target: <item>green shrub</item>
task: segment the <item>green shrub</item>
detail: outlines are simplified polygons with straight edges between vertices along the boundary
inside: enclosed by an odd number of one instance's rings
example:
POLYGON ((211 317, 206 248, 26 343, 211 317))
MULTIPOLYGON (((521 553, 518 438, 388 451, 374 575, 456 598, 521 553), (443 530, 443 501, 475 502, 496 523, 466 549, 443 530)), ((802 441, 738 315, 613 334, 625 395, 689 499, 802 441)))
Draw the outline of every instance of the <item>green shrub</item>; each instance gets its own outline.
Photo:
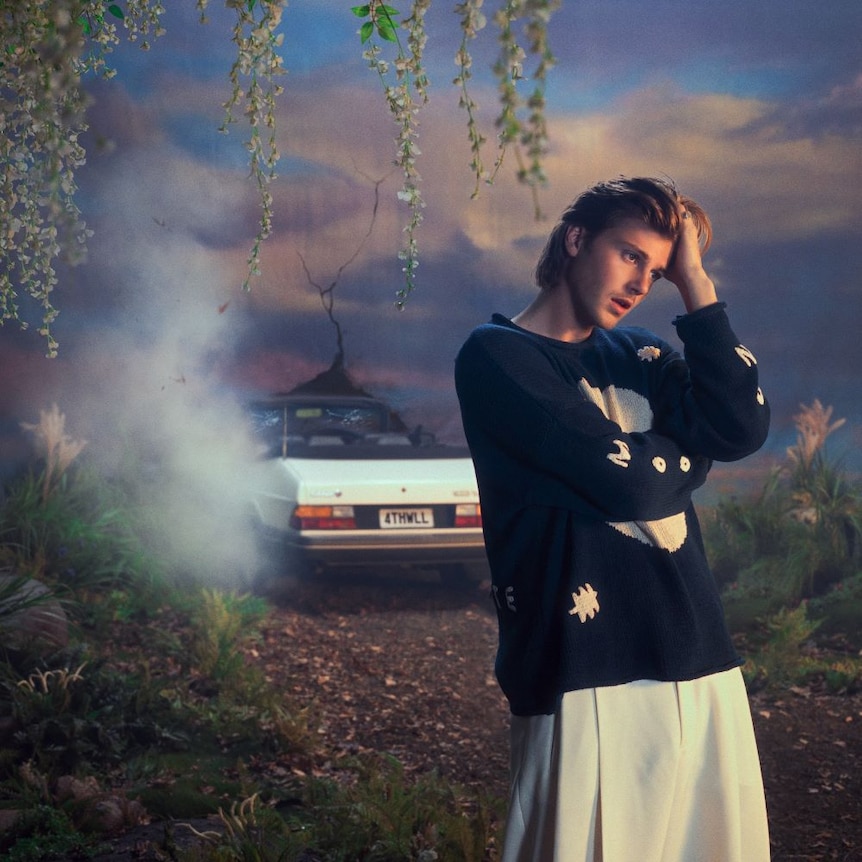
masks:
POLYGON ((178 856, 182 862, 336 862, 483 862, 496 842, 496 824, 500 821, 504 803, 462 792, 432 774, 409 780, 397 759, 377 755, 342 764, 347 774, 338 780, 318 778, 308 781, 301 799, 294 799, 286 814, 279 813, 276 800, 264 804, 257 793, 219 813, 219 821, 212 830, 196 833, 202 843, 178 856))
POLYGON ((713 570, 729 604, 754 598, 771 611, 780 606, 794 607, 802 600, 824 595, 834 586, 856 574, 862 564, 862 494, 838 463, 829 459, 825 449, 826 438, 844 421, 831 422, 831 410, 816 401, 809 407, 803 406, 795 418, 799 434, 796 445, 788 448, 786 464, 771 473, 760 492, 748 499, 721 500, 704 518, 704 539, 713 570))
POLYGON ((239 594, 206 588, 199 591, 197 604, 192 613, 193 632, 191 650, 193 664, 201 673, 217 682, 237 684, 245 672, 245 659, 241 647, 257 635, 254 626, 264 618, 269 609, 265 600, 248 594, 239 594))
POLYGON ((29 474, 8 487, 6 500, 0 515, 0 533, 8 552, 15 553, 14 563, 18 571, 82 598, 92 599, 106 596, 113 590, 135 590, 148 592, 158 571, 157 562, 145 549, 135 530, 133 515, 118 490, 91 470, 73 469, 63 475, 48 499, 42 497, 42 478, 37 474, 29 474))
POLYGON ((63 811, 48 805, 37 805, 23 814, 10 830, 0 835, 0 846, 5 862, 41 862, 52 859, 87 859, 95 853, 91 840, 76 830, 68 815, 63 811))
POLYGON ((806 602, 792 609, 783 608, 763 621, 762 628, 763 633, 762 642, 748 657, 748 662, 743 671, 750 689, 769 687, 783 687, 802 684, 818 669, 816 663, 804 650, 819 625, 818 621, 809 619, 806 602))
POLYGON ((812 613, 822 620, 821 630, 825 634, 842 634, 851 646, 862 654, 862 571, 848 578, 834 584, 828 592, 811 600, 809 604, 812 613))
POLYGON ((818 648, 814 643, 814 636, 822 624, 822 619, 812 616, 810 604, 803 602, 793 609, 784 608, 761 621, 760 637, 752 642, 748 661, 743 671, 750 690, 821 684, 832 694, 854 693, 862 688, 862 657, 850 655, 836 658, 834 652, 818 648))
POLYGON ((862 660, 848 658, 848 659, 832 662, 824 669, 824 680, 828 691, 833 694, 855 694, 862 690, 862 660))
POLYGON ((272 807, 260 804, 258 795, 254 794, 240 803, 234 803, 228 812, 221 808, 218 813, 219 822, 215 829, 202 832, 192 829, 195 835, 203 841, 202 846, 181 855, 182 862, 292 862, 303 849, 302 837, 298 830, 292 828, 272 807))
POLYGON ((358 760, 353 765, 356 779, 351 783, 314 780, 308 786, 306 807, 315 813, 312 822, 300 821, 297 826, 307 831, 308 846, 333 862, 433 862, 482 862, 495 839, 495 827, 502 805, 498 801, 468 796, 434 774, 408 780, 400 763, 392 757, 378 756, 358 760))
POLYGON ((20 676, 12 664, 0 662, 0 709, 11 721, 15 732, 7 736, 0 757, 0 781, 14 779, 21 763, 29 762, 51 782, 63 774, 90 774, 97 771, 111 771, 136 754, 158 747, 169 749, 187 745, 183 716, 162 696, 157 683, 143 674, 139 676, 118 673, 96 658, 88 657, 80 650, 56 654, 51 661, 20 676))

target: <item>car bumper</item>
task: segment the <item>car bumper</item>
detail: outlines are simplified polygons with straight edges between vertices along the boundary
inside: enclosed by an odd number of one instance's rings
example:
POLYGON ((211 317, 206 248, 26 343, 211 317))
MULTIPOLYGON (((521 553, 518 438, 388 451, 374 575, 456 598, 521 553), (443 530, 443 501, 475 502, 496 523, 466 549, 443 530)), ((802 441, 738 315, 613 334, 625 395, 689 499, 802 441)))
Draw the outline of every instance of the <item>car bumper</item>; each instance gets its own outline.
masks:
POLYGON ((307 531, 300 533, 282 533, 269 537, 281 542, 288 551, 298 552, 310 563, 330 567, 342 566, 353 567, 379 565, 410 565, 431 567, 435 565, 487 565, 487 561, 482 531, 468 528, 428 531, 400 530, 386 531, 307 531))

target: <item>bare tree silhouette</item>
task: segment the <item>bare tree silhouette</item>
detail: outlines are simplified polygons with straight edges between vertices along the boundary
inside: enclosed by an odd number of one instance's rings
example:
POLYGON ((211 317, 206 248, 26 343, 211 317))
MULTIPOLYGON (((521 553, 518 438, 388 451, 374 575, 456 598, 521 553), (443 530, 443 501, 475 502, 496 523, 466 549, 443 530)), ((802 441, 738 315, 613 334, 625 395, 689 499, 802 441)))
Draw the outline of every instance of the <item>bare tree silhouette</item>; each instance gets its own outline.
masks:
POLYGON ((379 204, 379 190, 382 183, 388 178, 389 174, 379 179, 373 179, 357 169, 359 174, 374 185, 374 201, 371 215, 367 229, 352 254, 339 266, 333 279, 326 287, 321 284, 314 279, 301 252, 297 252, 308 282, 312 286, 318 291, 322 306, 330 322, 334 326, 336 335, 336 352, 331 366, 334 370, 343 368, 345 363, 344 332, 342 325, 335 315, 335 291, 344 272, 358 257, 372 233, 376 222, 379 204))

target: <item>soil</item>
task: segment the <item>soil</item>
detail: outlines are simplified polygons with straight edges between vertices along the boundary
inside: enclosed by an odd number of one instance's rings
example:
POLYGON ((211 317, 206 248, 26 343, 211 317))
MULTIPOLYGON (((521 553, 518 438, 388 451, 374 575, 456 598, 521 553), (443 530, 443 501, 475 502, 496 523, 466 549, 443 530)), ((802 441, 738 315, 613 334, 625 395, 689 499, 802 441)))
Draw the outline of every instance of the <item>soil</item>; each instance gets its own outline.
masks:
MULTIPOLYGON (((323 772, 347 755, 368 751, 387 752, 401 761, 408 773, 418 775, 432 771, 453 782, 505 798, 508 766, 508 710, 492 674, 497 624, 486 587, 455 589, 431 579, 325 575, 312 584, 296 585, 275 597, 276 608, 248 659, 262 666, 273 683, 301 703, 311 704, 319 718, 323 772)), ((770 819, 773 862, 792 860, 862 862, 862 695, 830 695, 813 688, 796 688, 775 694, 760 692, 750 697, 761 757, 770 819)), ((147 852, 164 833, 164 824, 155 823, 116 838, 110 853, 96 857, 101 862, 124 862, 162 857, 147 852)))

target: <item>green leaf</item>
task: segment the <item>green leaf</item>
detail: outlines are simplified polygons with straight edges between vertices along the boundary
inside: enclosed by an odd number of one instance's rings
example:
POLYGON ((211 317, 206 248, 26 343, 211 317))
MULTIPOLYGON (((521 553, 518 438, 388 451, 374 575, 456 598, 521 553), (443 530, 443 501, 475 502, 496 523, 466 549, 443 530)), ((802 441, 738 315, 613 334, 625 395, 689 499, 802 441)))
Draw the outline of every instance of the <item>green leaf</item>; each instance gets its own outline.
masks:
POLYGON ((397 35, 395 30, 389 22, 378 22, 377 31, 381 38, 388 41, 393 42, 397 42, 397 35))
POLYGON ((115 4, 110 4, 107 8, 110 13, 115 17, 119 19, 124 19, 124 15, 123 10, 119 6, 115 4))
POLYGON ((393 7, 385 5, 381 5, 380 8, 382 12, 389 16, 396 16, 401 15, 399 11, 393 7))
POLYGON ((79 17, 78 22, 86 36, 90 36, 92 33, 90 22, 88 17, 84 15, 79 17))
POLYGON ((361 42, 364 43, 369 39, 373 32, 374 26, 372 22, 368 21, 363 24, 361 28, 360 33, 361 42))
POLYGON ((370 13, 370 5, 352 6, 351 10, 355 16, 362 18, 367 17, 370 13))

